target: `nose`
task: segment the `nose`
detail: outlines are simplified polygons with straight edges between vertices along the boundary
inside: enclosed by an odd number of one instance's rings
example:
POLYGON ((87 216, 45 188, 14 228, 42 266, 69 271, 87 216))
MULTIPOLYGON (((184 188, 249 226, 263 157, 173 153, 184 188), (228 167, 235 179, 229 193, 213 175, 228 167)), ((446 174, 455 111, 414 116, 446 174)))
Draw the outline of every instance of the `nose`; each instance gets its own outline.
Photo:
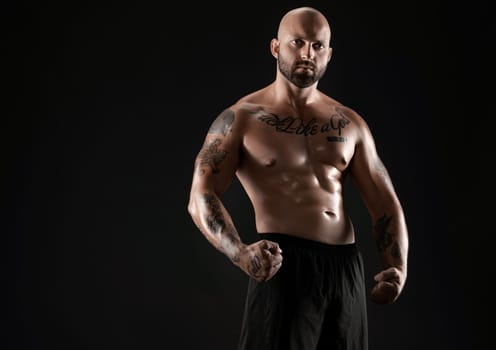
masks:
POLYGON ((306 60, 310 60, 314 59, 315 53, 315 51, 312 46, 311 43, 308 43, 302 47, 301 50, 300 55, 302 59, 306 60))

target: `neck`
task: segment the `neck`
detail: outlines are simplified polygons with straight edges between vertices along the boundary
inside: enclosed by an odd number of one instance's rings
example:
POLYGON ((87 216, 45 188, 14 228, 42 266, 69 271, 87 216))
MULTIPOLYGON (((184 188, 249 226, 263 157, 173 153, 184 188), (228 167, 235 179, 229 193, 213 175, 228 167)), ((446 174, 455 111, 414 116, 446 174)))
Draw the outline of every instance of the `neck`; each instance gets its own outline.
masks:
POLYGON ((282 76, 278 75, 276 79, 273 84, 274 88, 274 94, 275 99, 289 105, 294 108, 298 108, 313 103, 318 97, 319 93, 317 89, 317 83, 305 88, 300 88, 291 83, 287 79, 282 76))

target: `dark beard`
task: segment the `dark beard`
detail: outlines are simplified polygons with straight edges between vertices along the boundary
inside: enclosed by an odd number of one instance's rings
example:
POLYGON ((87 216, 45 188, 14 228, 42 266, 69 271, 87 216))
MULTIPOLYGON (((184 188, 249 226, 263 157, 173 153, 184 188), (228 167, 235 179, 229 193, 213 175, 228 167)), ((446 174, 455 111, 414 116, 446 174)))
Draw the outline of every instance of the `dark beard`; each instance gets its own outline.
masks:
POLYGON ((283 76, 296 86, 300 88, 305 88, 310 86, 322 78, 326 70, 326 68, 319 70, 313 65, 313 75, 306 72, 302 73, 296 73, 297 66, 303 62, 295 62, 292 66, 279 55, 278 58, 278 64, 279 70, 283 76))

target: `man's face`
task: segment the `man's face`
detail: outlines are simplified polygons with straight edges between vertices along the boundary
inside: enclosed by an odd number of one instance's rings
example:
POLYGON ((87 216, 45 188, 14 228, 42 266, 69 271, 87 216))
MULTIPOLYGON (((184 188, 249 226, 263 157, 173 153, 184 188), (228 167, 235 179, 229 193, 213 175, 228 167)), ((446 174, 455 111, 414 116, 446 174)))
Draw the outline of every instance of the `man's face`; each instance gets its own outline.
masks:
MULTIPOLYGON (((298 54, 299 50, 289 50, 288 54, 286 54, 286 50, 280 50, 277 58, 279 71, 293 84, 300 88, 305 88, 310 86, 320 80, 325 73, 327 68, 327 50, 320 48, 320 44, 314 44, 315 48, 305 49, 301 49, 309 52, 313 51, 316 53, 311 53, 307 55, 302 55, 298 54)), ((297 39, 295 44, 291 44, 291 46, 300 46, 313 45, 310 43, 305 44, 301 39, 297 39)))
POLYGON ((311 17, 303 17, 288 20, 285 25, 279 33, 277 55, 278 67, 280 73, 296 86, 300 88, 305 88, 314 84, 320 80, 325 73, 329 61, 331 56, 331 48, 329 47, 330 35, 330 31, 329 27, 316 20, 311 17))

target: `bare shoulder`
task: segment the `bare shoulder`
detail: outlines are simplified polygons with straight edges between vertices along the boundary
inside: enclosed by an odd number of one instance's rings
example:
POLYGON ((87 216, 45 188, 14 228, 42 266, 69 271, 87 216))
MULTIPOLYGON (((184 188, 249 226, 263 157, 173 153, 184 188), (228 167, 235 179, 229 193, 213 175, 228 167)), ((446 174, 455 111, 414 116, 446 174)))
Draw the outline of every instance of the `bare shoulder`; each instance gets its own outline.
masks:
POLYGON ((229 134, 236 133, 242 133, 247 119, 258 112, 263 108, 261 104, 257 102, 257 91, 241 98, 221 111, 213 121, 207 133, 227 136, 229 134))
POLYGON ((343 104, 331 98, 331 103, 336 107, 334 107, 338 114, 342 115, 344 117, 355 125, 359 131, 369 132, 368 125, 364 117, 360 114, 353 108, 349 106, 343 104))
POLYGON ((355 136, 355 141, 358 143, 365 142, 369 142, 372 137, 371 131, 365 118, 358 112, 352 107, 346 105, 337 100, 324 94, 322 99, 325 104, 331 107, 340 117, 346 123, 348 128, 352 131, 355 136))
POLYGON ((328 96, 325 96, 325 100, 327 104, 333 107, 337 112, 351 121, 360 124, 365 123, 365 121, 362 117, 357 111, 350 107, 340 102, 335 99, 328 96))
POLYGON ((240 98, 237 102, 230 106, 230 110, 237 116, 235 118, 244 119, 257 113, 265 107, 266 103, 266 89, 261 89, 240 98))

